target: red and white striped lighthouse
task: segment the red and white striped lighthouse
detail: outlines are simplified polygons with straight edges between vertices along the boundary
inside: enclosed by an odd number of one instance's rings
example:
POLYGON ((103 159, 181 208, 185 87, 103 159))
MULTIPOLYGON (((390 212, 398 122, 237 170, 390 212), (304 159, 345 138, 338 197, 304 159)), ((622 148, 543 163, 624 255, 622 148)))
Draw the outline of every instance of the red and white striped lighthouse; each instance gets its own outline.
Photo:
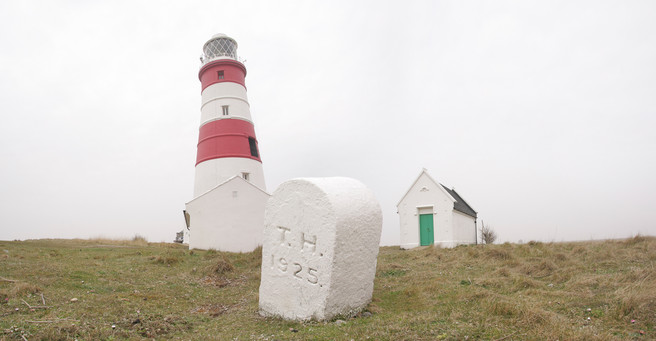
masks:
POLYGON ((260 155, 250 111, 245 82, 246 68, 237 58, 237 42, 224 34, 217 34, 205 43, 201 59, 202 65, 199 72, 199 77, 202 87, 201 117, 195 173, 194 197, 198 197, 228 179, 236 175, 241 177, 263 190, 266 190, 260 155))
POLYGON ((250 111, 245 84, 246 68, 237 58, 237 44, 235 40, 223 34, 217 34, 207 41, 203 47, 199 77, 202 88, 201 114, 195 171, 194 198, 185 205, 185 221, 188 229, 184 239, 189 243, 189 248, 206 249, 234 252, 249 252, 261 244, 265 205, 270 195, 266 191, 261 159, 250 111))

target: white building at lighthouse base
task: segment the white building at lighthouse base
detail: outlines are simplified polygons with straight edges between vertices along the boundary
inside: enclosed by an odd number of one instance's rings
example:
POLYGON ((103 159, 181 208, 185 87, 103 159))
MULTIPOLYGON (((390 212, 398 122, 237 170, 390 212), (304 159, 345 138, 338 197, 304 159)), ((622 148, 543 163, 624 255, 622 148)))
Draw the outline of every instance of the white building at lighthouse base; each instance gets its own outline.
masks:
POLYGON ((189 249, 212 249, 231 252, 250 252, 262 244, 265 205, 270 195, 255 185, 239 176, 232 177, 187 203, 185 214, 189 235, 189 249))

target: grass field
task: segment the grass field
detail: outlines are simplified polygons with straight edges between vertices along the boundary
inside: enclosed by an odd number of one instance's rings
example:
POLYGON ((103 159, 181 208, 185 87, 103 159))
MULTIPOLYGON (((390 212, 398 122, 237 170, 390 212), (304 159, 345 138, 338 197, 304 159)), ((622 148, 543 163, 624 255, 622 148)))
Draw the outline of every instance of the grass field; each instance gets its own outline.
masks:
POLYGON ((427 247, 406 251, 393 247, 382 247, 379 255, 373 300, 364 313, 330 322, 291 322, 261 317, 257 314, 261 255, 259 251, 243 254, 230 254, 212 251, 189 251, 183 245, 145 242, 141 237, 130 241, 94 240, 54 240, 0 241, 0 340, 50 340, 67 339, 90 340, 142 339, 231 340, 569 340, 656 340, 656 238, 638 236, 624 241, 561 243, 541 243, 465 246, 449 249, 427 247))

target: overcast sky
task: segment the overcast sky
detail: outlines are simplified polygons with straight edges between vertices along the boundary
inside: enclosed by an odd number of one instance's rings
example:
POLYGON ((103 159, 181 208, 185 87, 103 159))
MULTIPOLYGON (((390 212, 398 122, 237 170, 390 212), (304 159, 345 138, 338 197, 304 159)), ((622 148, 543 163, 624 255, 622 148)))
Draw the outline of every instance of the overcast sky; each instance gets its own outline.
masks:
POLYGON ((480 219, 497 231, 501 241, 562 241, 628 237, 638 233, 656 236, 656 1, 189 1, 52 1, 2 0, 0 8, 0 239, 120 237, 145 236, 151 241, 171 241, 184 226, 183 205, 192 198, 194 169, 200 112, 199 56, 204 42, 220 31, 236 39, 248 70, 246 82, 269 193, 288 178, 348 175, 371 187, 380 202, 384 218, 382 244, 399 245, 399 222, 395 206, 424 167, 439 182, 454 188, 479 214, 480 219))

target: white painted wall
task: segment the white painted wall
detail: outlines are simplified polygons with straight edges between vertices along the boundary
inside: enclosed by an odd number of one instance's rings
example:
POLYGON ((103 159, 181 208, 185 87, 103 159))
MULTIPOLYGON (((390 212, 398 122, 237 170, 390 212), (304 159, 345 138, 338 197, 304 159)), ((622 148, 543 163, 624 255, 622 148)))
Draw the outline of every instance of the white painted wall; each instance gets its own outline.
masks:
POLYGON ((190 216, 189 249, 213 249, 231 252, 250 252, 262 243, 262 234, 264 219, 264 207, 270 195, 237 176, 232 178, 186 204, 186 211, 190 216))
POLYGON ((244 172, 249 173, 249 181, 262 190, 266 192, 266 189, 262 163, 252 159, 233 157, 227 158, 218 158, 205 161, 197 165, 195 169, 194 198, 210 190, 234 176, 240 176, 244 172))
POLYGON ((210 85, 202 92, 201 99, 201 126, 206 123, 213 120, 227 118, 234 118, 243 119, 252 122, 246 89, 242 85, 232 82, 222 82, 210 85), (222 105, 228 105, 230 114, 227 116, 223 116, 222 105))
POLYGON ((419 219, 419 214, 432 212, 434 225, 434 244, 444 247, 452 247, 464 243, 475 243, 477 239, 470 237, 475 233, 474 218, 459 213, 453 210, 455 199, 424 171, 420 175, 397 206, 400 223, 400 248, 408 249, 420 246, 419 219))
POLYGON ((454 236, 453 240, 455 244, 454 246, 462 244, 474 244, 477 242, 476 237, 476 224, 475 219, 470 216, 464 214, 460 212, 453 210, 453 218, 452 220, 453 224, 454 236))
POLYGON ((450 240, 452 236, 451 222, 454 199, 440 186, 431 179, 426 173, 423 172, 404 197, 397 207, 400 220, 400 242, 401 248, 407 249, 419 246, 420 241, 419 228, 419 210, 426 207, 432 207, 435 235, 434 239, 435 243, 450 240))

